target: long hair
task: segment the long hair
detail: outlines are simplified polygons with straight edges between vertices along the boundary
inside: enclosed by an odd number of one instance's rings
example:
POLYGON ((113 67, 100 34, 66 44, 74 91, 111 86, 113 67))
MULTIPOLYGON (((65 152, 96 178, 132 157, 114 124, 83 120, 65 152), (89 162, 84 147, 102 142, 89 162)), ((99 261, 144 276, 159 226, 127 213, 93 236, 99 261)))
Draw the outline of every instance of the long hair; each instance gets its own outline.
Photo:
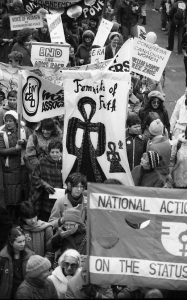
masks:
MULTIPOLYGON (((10 231, 8 236, 7 247, 8 252, 13 259, 14 253, 13 244, 17 237, 21 236, 25 236, 25 234, 23 230, 22 230, 20 226, 17 225, 13 225, 10 231)), ((24 257, 25 253, 25 250, 21 251, 20 252, 20 256, 23 257, 24 257)))

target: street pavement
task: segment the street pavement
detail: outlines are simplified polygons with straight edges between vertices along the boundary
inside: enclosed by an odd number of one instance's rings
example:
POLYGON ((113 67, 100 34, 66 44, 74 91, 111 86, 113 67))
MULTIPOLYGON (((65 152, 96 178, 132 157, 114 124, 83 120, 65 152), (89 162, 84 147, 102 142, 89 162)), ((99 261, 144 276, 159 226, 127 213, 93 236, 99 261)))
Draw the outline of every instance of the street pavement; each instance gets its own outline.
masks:
MULTIPOLYGON (((166 67, 166 76, 165 85, 163 89, 166 96, 166 100, 165 105, 167 109, 170 117, 175 105, 176 101, 180 98, 180 96, 184 94, 185 88, 185 72, 183 60, 183 55, 177 53, 177 36, 175 36, 174 52, 173 50, 171 54, 166 67)), ((148 0, 147 9, 147 24, 143 26, 145 27, 147 33, 150 31, 154 31, 157 35, 157 39, 156 43, 163 48, 167 47, 167 41, 168 37, 167 32, 161 31, 161 18, 159 12, 152 11, 153 6, 152 1, 148 0)), ((142 20, 140 20, 139 25, 141 25, 142 20)))

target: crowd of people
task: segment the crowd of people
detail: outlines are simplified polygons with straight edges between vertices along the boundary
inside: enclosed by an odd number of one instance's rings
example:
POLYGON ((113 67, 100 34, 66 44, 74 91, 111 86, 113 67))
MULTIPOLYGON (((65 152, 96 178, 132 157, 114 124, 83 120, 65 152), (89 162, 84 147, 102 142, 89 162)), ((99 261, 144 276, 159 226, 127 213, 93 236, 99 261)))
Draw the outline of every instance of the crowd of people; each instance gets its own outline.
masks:
MULTIPOLYGON (((64 116, 45 119, 37 123, 19 119, 17 111, 17 91, 13 89, 4 93, 0 81, 0 223, 1 227, 0 240, 0 298, 7 299, 56 299, 135 298, 161 298, 180 295, 180 292, 138 287, 133 290, 126 286, 98 286, 86 283, 87 261, 87 176, 80 171, 70 174, 64 183, 62 176, 63 163, 62 159, 63 145, 64 116), (54 197, 56 187, 63 190, 62 194, 58 199, 54 197)), ((178 101, 170 117, 165 105, 166 97, 163 91, 163 83, 164 73, 160 82, 156 82, 144 76, 132 73, 129 95, 127 119, 124 125, 126 132, 126 151, 130 169, 135 186, 187 189, 187 183, 187 114, 187 89, 178 101)), ((0 62, 9 64, 14 68, 19 67, 32 67, 31 56, 32 41, 51 43, 46 17, 46 9, 39 9, 45 25, 39 29, 24 29, 17 31, 11 31, 9 15, 25 14, 22 0, 7 1, 0 3, 0 62)), ((113 22, 113 27, 106 43, 105 59, 113 58, 125 41, 130 37, 137 37, 137 24, 146 26, 146 0, 108 0, 103 15, 108 20, 113 22)), ((93 42, 101 19, 94 16, 86 21, 79 18, 71 18, 62 16, 66 42, 70 44, 70 51, 68 67, 85 65, 90 63, 90 52, 94 47, 93 42)), ((161 12, 161 27, 163 31, 168 30, 168 50, 173 50, 175 29, 178 34, 178 53, 184 52, 184 62, 187 75, 187 36, 185 32, 186 24, 186 7, 182 22, 176 19, 175 14, 181 1, 164 0, 160 1, 155 0, 153 9, 161 12)), ((154 32, 149 32, 146 36, 146 40, 151 43, 156 43, 157 37, 154 32)), ((112 178, 100 183, 109 184, 121 184, 121 182, 112 178)))

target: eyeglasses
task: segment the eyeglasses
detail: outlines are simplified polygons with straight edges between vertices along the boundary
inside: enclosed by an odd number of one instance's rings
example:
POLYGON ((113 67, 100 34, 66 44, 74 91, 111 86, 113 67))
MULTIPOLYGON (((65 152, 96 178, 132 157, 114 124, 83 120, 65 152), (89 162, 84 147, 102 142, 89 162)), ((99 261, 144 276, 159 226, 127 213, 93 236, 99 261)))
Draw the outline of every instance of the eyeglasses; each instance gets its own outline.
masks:
POLYGON ((75 263, 73 263, 63 262, 63 266, 67 268, 69 267, 73 268, 77 268, 78 265, 75 263))
POLYGON ((160 100, 159 99, 155 99, 150 102, 154 104, 159 104, 160 102, 160 100))

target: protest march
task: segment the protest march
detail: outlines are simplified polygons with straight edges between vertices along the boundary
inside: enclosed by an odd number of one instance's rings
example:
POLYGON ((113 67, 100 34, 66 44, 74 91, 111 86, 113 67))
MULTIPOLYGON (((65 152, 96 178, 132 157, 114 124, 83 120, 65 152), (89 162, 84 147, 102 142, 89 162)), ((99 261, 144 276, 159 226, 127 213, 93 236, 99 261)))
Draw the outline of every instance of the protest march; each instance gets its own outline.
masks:
POLYGON ((187 66, 187 1, 183 0, 62 0, 1 0, 0 5, 0 224, 0 299, 112 299, 179 298, 187 296, 187 222, 187 66), (164 84, 168 77, 168 68, 173 72, 174 42, 177 37, 177 52, 186 76, 183 80, 184 90, 178 90, 181 98, 175 99, 173 110, 164 84), (147 30, 149 12, 157 14, 162 34, 167 32, 168 47, 162 46, 156 32, 147 30))

